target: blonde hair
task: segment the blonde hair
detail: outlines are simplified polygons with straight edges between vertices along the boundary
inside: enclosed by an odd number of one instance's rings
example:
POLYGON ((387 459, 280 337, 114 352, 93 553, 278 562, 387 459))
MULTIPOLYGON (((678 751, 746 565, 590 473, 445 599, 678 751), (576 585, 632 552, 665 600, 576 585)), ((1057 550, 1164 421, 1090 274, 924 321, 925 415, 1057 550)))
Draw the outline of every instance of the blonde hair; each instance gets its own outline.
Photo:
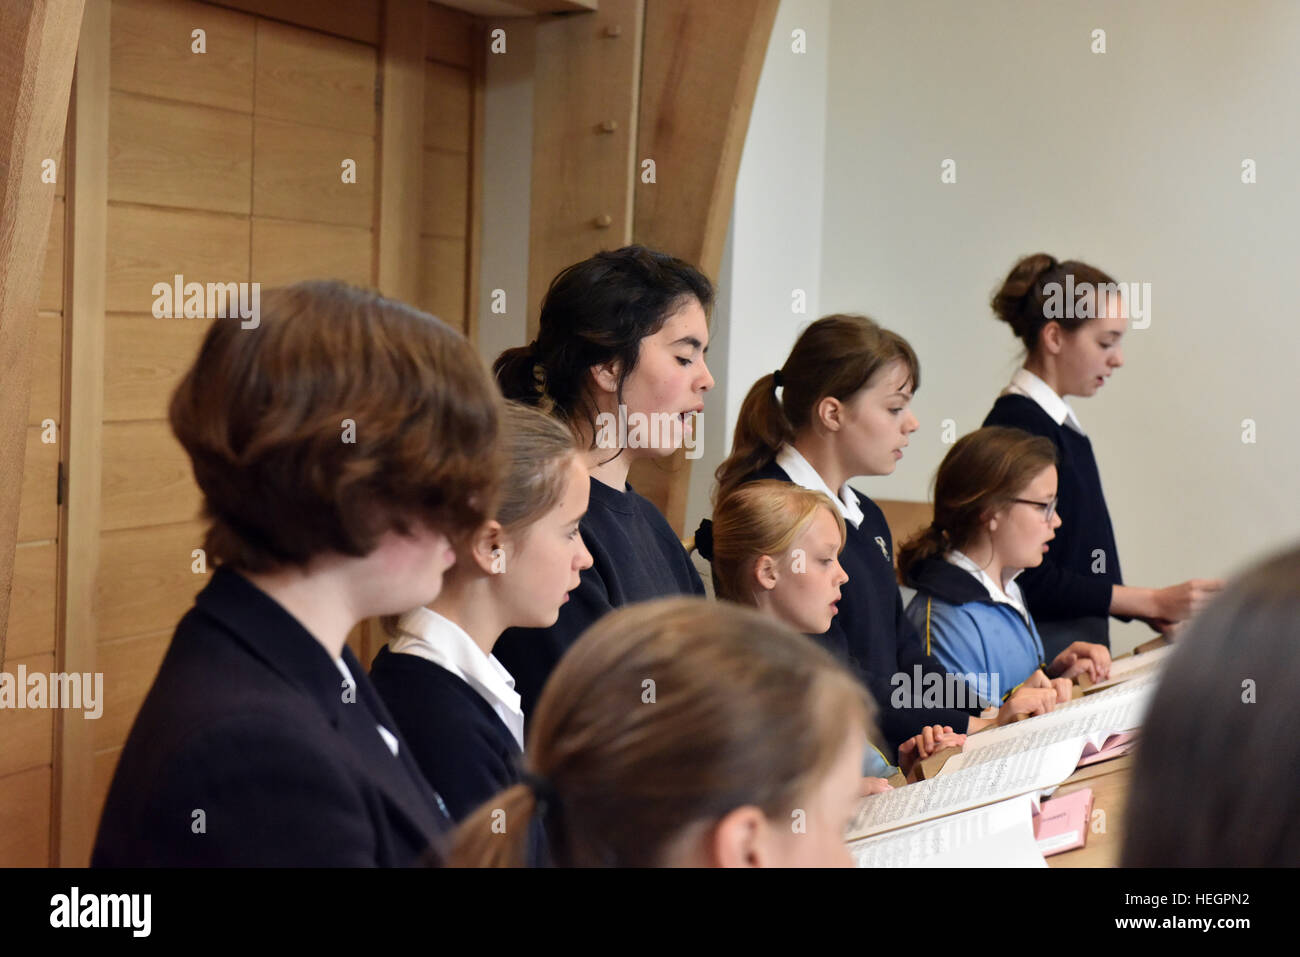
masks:
POLYGON ((783 555, 810 524, 819 508, 827 508, 837 522, 841 550, 847 537, 843 515, 826 494, 779 480, 759 480, 742 485, 727 495, 715 508, 712 523, 712 563, 714 587, 717 597, 746 605, 756 605, 751 574, 756 561, 763 555, 783 555))
POLYGON ((546 862, 561 866, 658 866, 691 826, 716 822, 738 807, 754 805, 773 821, 785 818, 824 779, 838 758, 855 723, 870 736, 875 713, 865 688, 823 649, 759 612, 693 597, 677 597, 627 606, 603 617, 568 650, 549 679, 530 725, 523 780, 484 804, 454 833, 451 864, 462 866, 520 866, 530 863, 530 848, 546 847, 546 862))

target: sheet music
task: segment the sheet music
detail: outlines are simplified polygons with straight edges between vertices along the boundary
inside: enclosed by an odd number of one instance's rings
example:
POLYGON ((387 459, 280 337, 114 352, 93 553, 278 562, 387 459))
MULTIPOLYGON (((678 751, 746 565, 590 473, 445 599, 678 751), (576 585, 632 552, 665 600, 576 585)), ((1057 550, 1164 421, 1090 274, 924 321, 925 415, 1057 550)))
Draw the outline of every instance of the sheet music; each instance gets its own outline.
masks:
POLYGON ((850 851, 858 867, 883 868, 908 867, 1047 867, 1046 862, 1036 844, 1033 828, 1034 803, 1030 795, 1023 796, 914 826, 853 842, 850 851))
POLYGON ((1081 736, 1034 749, 1019 748, 1013 753, 948 774, 867 797, 862 802, 846 836, 846 840, 853 840, 1028 793, 1053 789, 1073 772, 1087 742, 1081 736))
POLYGON ((1142 654, 1113 660, 1108 679, 1085 689, 1085 695, 1091 695, 1133 679, 1140 675, 1144 677, 1150 672, 1159 671, 1167 661, 1168 654, 1174 649, 1171 644, 1142 654))

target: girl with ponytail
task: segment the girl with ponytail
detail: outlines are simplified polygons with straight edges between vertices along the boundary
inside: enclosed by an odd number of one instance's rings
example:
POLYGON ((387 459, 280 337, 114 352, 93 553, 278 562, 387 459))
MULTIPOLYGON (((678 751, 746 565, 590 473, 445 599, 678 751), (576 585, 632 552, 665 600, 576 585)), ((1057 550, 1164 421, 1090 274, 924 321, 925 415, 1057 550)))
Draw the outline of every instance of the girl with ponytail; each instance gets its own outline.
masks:
POLYGON ((933 523, 900 547, 899 576, 917 592, 906 610, 926 646, 949 674, 965 676, 972 699, 999 709, 999 720, 1005 722, 1022 713, 1041 713, 1071 698, 1071 678, 1082 673, 1097 681, 1107 678, 1111 660, 1106 646, 1079 641, 1049 658, 1016 581, 1023 570, 1037 566, 1062 521, 1057 512, 1056 452, 1049 440, 1016 429, 985 427, 961 438, 948 452, 935 475, 933 523))
POLYGON ((1162 632, 1193 615, 1223 584, 1218 580, 1193 580, 1158 590, 1123 585, 1115 538, 1091 444, 1065 396, 1093 396, 1123 363, 1121 341, 1127 326, 1125 306, 1116 283, 1100 269, 1075 260, 1060 262, 1044 252, 1017 261, 990 303, 997 318, 1007 323, 1026 348, 1026 357, 982 424, 1017 428, 1051 440, 1056 449, 1060 484, 1058 510, 1065 525, 1038 567, 1026 569, 1020 581, 1029 609, 1039 623, 1046 652, 1051 656, 1078 640, 1109 646, 1108 614, 1127 620, 1136 616, 1162 632))
POLYGON ((684 261, 637 245, 600 253, 565 269, 552 282, 542 304, 538 336, 531 345, 505 351, 492 367, 506 398, 533 405, 564 423, 574 435, 590 473, 588 510, 579 529, 593 561, 550 628, 510 628, 501 636, 494 653, 515 678, 525 715, 530 715, 557 660, 586 628, 610 610, 627 603, 678 594, 704 594, 703 584, 671 526, 654 506, 626 483, 632 459, 666 457, 693 438, 692 423, 702 408, 702 395, 715 384, 704 361, 713 293, 711 281, 684 261))
POLYGON ((846 521, 846 543, 840 559, 848 576, 835 620, 816 640, 846 663, 872 691, 881 715, 881 727, 891 750, 930 726, 950 727, 963 734, 980 726, 977 708, 923 707, 920 694, 895 694, 900 680, 909 688, 925 673, 938 671, 936 663, 925 655, 915 631, 905 615, 894 569, 891 532, 878 505, 848 486, 851 476, 891 474, 919 423, 909 409, 912 395, 919 386, 919 363, 906 340, 862 315, 835 314, 816 320, 802 332, 781 368, 757 380, 741 406, 731 455, 716 470, 715 506, 746 482, 770 478, 827 494, 846 521))
POLYGON ((861 799, 860 765, 873 710, 860 684, 821 649, 758 612, 692 597, 655 600, 610 613, 582 637, 559 663, 530 722, 525 771, 521 782, 497 795, 463 823, 454 836, 451 863, 460 866, 853 866, 843 835, 861 799))
MULTIPOLYGON (((717 505, 710 532, 695 542, 702 556, 711 561, 716 597, 751 607, 805 634, 822 634, 831 626, 847 577, 838 559, 846 540, 845 520, 828 495, 787 482, 761 480, 741 485, 717 505)), ((966 738, 949 727, 936 725, 925 729, 899 746, 897 768, 874 742, 868 748, 863 762, 864 790, 873 792, 890 788, 886 780, 897 773, 909 775, 918 767, 917 757, 945 747, 960 747, 966 738)))

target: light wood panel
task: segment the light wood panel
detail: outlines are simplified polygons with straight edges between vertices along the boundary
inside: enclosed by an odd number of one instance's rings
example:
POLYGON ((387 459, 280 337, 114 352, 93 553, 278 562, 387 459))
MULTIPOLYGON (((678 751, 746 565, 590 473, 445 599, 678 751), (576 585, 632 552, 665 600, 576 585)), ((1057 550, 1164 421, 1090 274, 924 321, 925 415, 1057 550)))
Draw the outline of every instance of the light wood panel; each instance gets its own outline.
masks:
POLYGON ((539 305, 552 278, 564 268, 599 251, 624 246, 632 237, 633 171, 641 55, 644 0, 605 0, 596 14, 541 21, 536 28, 533 147, 528 299, 528 339, 536 336, 539 305), (601 124, 613 124, 611 132, 604 132, 601 124))
POLYGON ((38 299, 38 310, 43 311, 60 312, 63 307, 64 286, 63 278, 65 219, 66 208, 64 199, 56 197, 52 207, 40 291, 38 299))
POLYGON ((103 429, 102 530, 126 529, 198 520, 202 501, 199 490, 194 481, 189 458, 171 433, 168 423, 161 421, 107 422, 103 429))
POLYGON ((257 26, 255 100, 254 111, 257 115, 298 123, 341 129, 373 136, 376 132, 375 109, 376 52, 372 46, 308 32, 259 18, 257 26))
POLYGON ((186 282, 248 281, 249 231, 247 220, 236 216, 186 210, 168 210, 128 205, 113 205, 108 207, 107 228, 112 241, 108 244, 105 307, 110 312, 151 312, 154 300, 153 285, 158 282, 170 282, 176 273, 182 274, 186 282))
POLYGON ((432 61, 426 61, 425 74, 425 109, 424 144, 426 148, 454 152, 468 153, 470 148, 473 79, 470 69, 454 67, 432 61))
MULTIPOLYGON (((93 599, 99 560, 100 461, 103 367, 103 341, 108 207, 107 194, 110 42, 113 17, 109 0, 88 0, 78 47, 69 151, 70 242, 72 268, 69 277, 67 367, 69 381, 65 452, 68 470, 64 532, 60 544, 63 580, 59 595, 61 632, 60 667, 64 670, 95 673, 95 643, 98 629, 93 599)), ((88 863, 95 823, 84 803, 91 779, 90 729, 86 720, 58 721, 53 767, 53 849, 57 864, 83 866, 88 863)))
MULTIPOLYGON (((46 419, 52 419, 57 423, 61 422, 63 320, 60 314, 42 314, 37 320, 33 357, 31 389, 28 412, 28 425, 37 427, 46 419)), ((60 267, 59 272, 61 278, 63 272, 60 267)))
POLYGON ((883 512, 893 540, 895 562, 900 546, 917 532, 929 525, 933 518, 933 507, 931 503, 899 500, 878 500, 876 502, 883 512))
POLYGON ((24 542, 53 539, 57 536, 58 516, 56 489, 58 461, 58 445, 41 442, 42 431, 37 425, 26 429, 24 468, 22 475, 21 507, 17 527, 17 541, 24 542))
POLYGON ((109 199, 116 201, 244 214, 250 213, 249 180, 252 168, 252 118, 249 114, 203 106, 159 100, 116 91, 110 97, 109 199))
POLYGON ((326 33, 356 40, 373 45, 377 44, 379 31, 378 14, 380 5, 374 0, 254 0, 214 0, 224 6, 246 11, 326 33))
POLYGON ((7 627, 6 659, 17 659, 40 654, 53 654, 56 646, 57 547, 53 542, 19 544, 15 551, 14 576, 7 627))
POLYGON ((423 237, 420 242, 422 287, 418 304, 421 309, 431 313, 456 328, 467 331, 465 248, 465 240, 423 237))
POLYGON ((139 708, 152 683, 171 640, 173 629, 99 644, 99 666, 104 675, 104 707, 102 717, 94 721, 92 740, 96 751, 118 748, 124 744, 139 708))
POLYGON ((410 302, 418 297, 420 280, 412 250, 418 247, 421 211, 411 198, 422 193, 422 164, 421 141, 426 114, 425 61, 423 55, 424 18, 429 5, 423 0, 384 0, 384 44, 382 49, 383 89, 380 119, 380 195, 376 218, 377 286, 384 295, 410 302))
MULTIPOLYGON (((471 45, 474 35, 474 19, 469 15, 436 3, 430 3, 425 26, 425 54, 428 59, 463 68, 469 68, 474 60, 471 45)), ((507 56, 509 47, 507 37, 507 56)))
POLYGON ((112 7, 111 38, 111 82, 114 89, 250 113, 253 107, 254 55, 254 17, 189 0, 114 0, 112 7), (206 54, 192 53, 192 30, 199 28, 206 32, 206 54))
POLYGON ((424 156, 422 235, 463 239, 468 229, 469 201, 469 171, 468 160, 465 154, 426 150, 424 156))
POLYGON ((151 316, 108 315, 105 324, 104 383, 104 421, 151 419, 166 420, 172 392, 192 363, 213 320, 174 318, 155 319, 151 316))
POLYGON ((192 573, 192 550, 203 546, 204 528, 199 522, 105 532, 101 538, 101 560, 96 592, 100 644, 115 639, 173 628, 211 575, 192 573))
MULTIPOLYGON (((55 709, 49 708, 28 708, 0 709, 0 740, 4 740, 4 747, 0 749, 0 777, 50 764, 53 742, 55 709)), ((54 657, 51 653, 6 661, 5 670, 17 679, 19 668, 25 668, 27 676, 38 672, 47 675, 54 670, 54 657)), ((26 697, 26 687, 19 687, 17 693, 26 697)))
POLYGON ((252 260, 253 278, 267 288, 312 278, 338 279, 362 286, 371 286, 372 235, 370 229, 254 218, 252 225, 252 260))
POLYGON ((352 132, 278 121, 257 116, 256 121, 253 176, 253 215, 305 221, 371 227, 375 186, 375 142, 373 136, 352 132), (356 183, 343 182, 343 164, 344 159, 355 161, 356 183))
POLYGON ((50 766, 45 766, 0 778, 0 868, 47 867, 50 863, 51 797, 52 775, 50 766))

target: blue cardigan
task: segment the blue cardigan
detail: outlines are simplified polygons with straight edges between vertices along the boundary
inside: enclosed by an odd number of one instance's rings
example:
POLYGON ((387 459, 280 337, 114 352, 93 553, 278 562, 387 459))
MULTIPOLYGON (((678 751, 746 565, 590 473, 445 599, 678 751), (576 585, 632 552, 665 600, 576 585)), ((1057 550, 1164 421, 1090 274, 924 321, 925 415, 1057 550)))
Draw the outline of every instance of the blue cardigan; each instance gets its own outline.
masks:
POLYGON ((928 653, 933 655, 949 675, 962 676, 969 688, 986 704, 999 704, 1044 664, 1043 643, 1031 616, 1028 621, 1007 603, 993 601, 985 588, 974 576, 937 555, 920 562, 909 571, 907 582, 917 591, 907 608, 907 616, 915 624, 928 653))

